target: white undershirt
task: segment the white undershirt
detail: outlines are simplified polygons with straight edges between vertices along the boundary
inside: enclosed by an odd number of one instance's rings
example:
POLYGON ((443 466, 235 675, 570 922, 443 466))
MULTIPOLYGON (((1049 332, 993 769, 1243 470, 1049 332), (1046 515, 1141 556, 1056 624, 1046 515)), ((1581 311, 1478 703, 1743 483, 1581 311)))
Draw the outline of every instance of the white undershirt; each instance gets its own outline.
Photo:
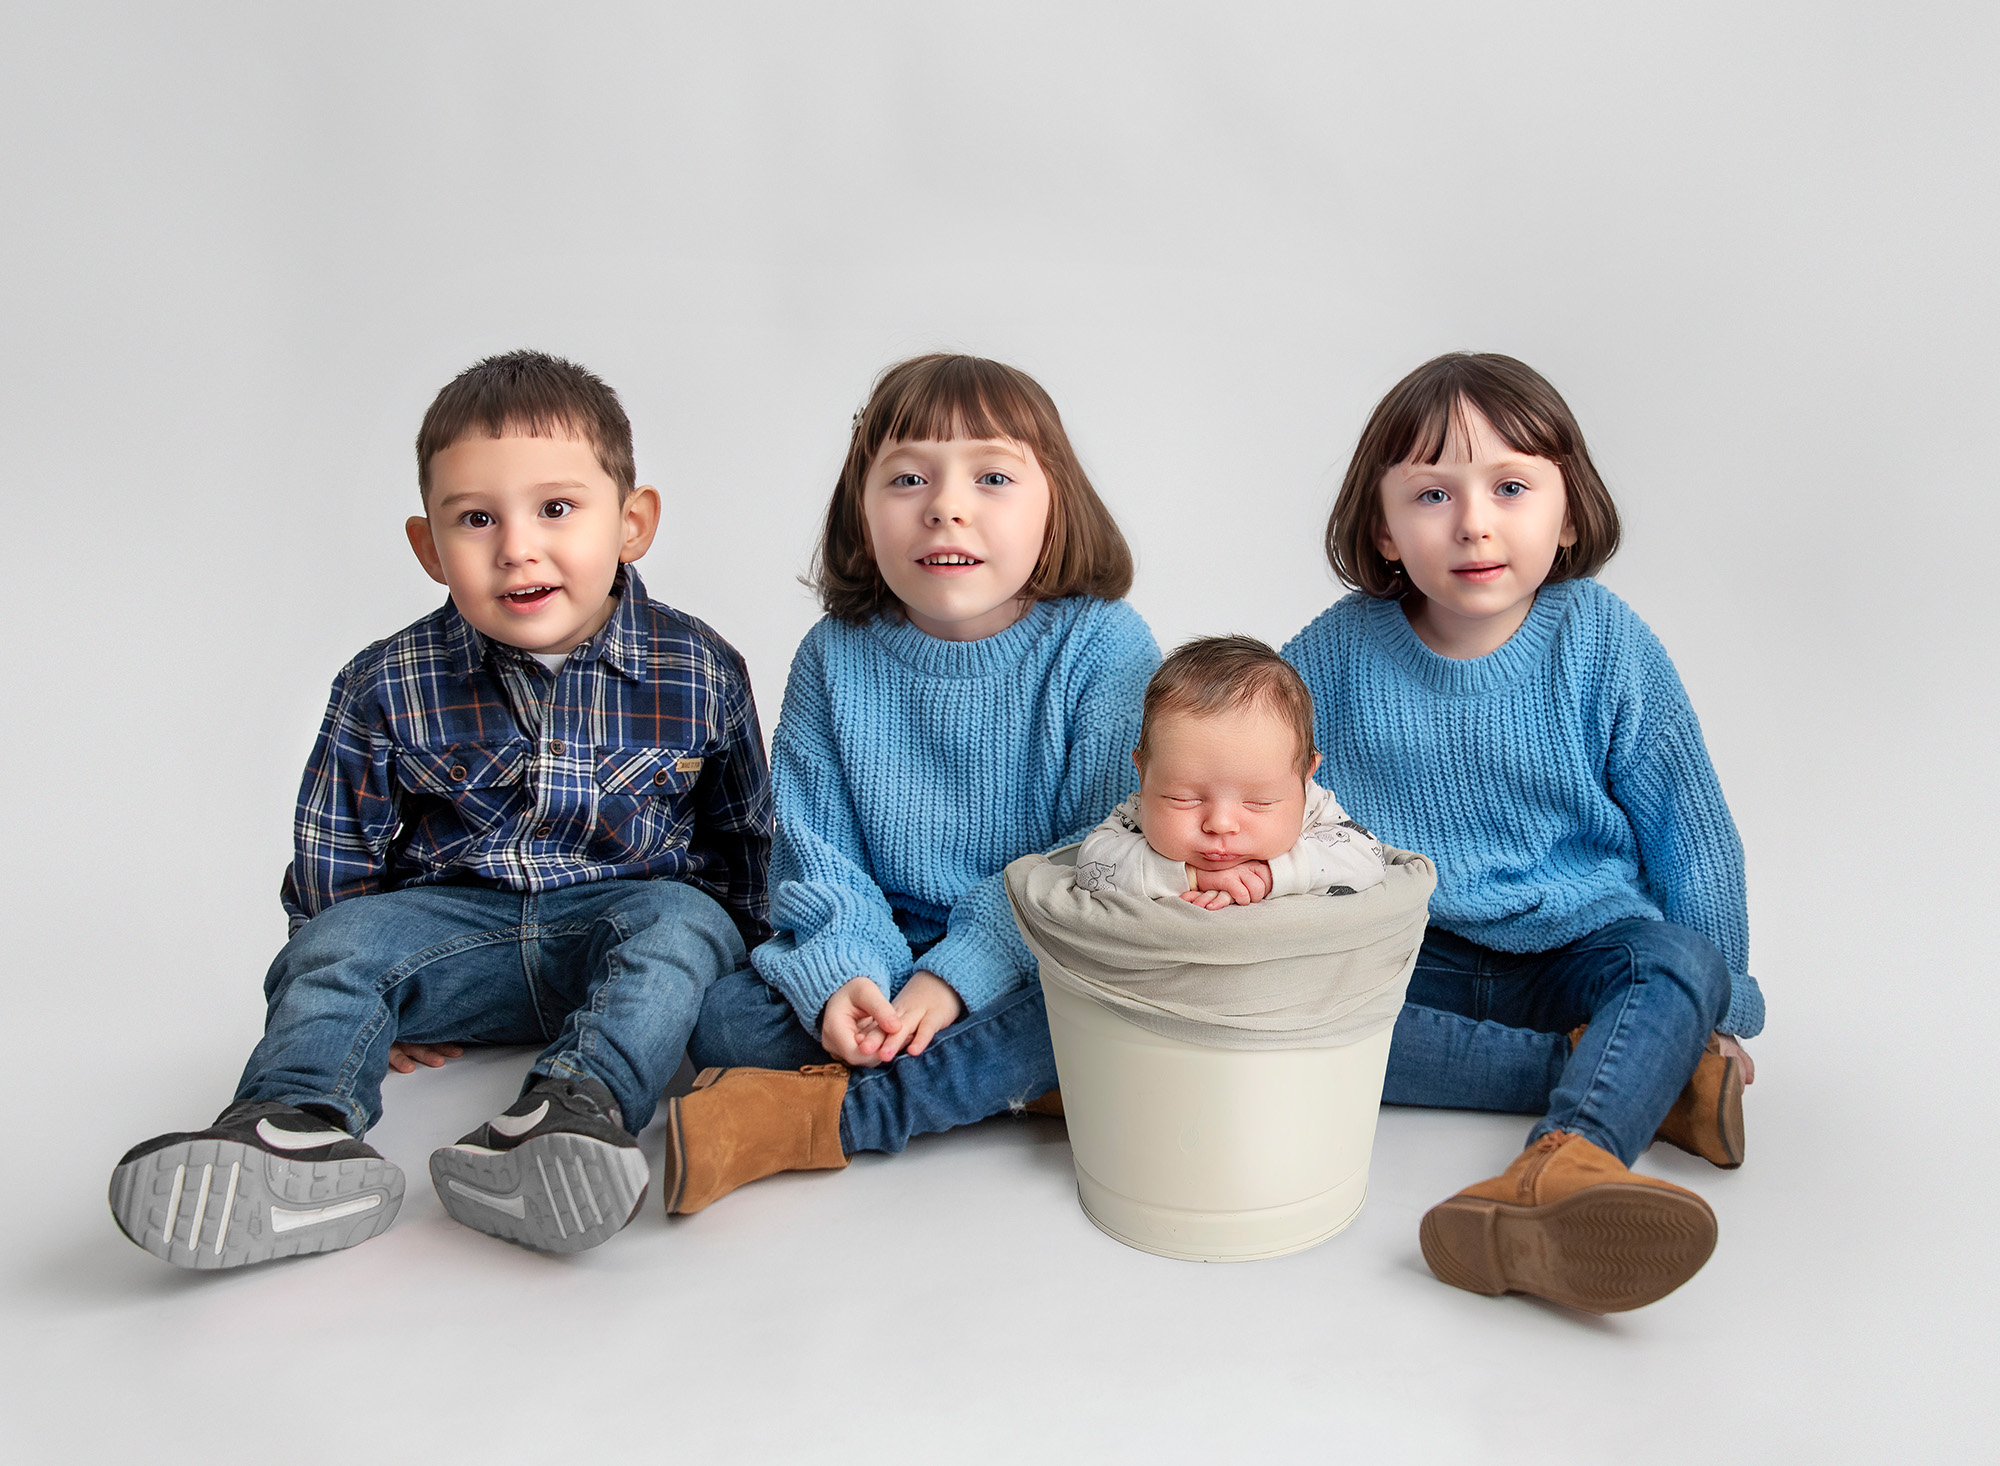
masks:
POLYGON ((568 656, 568 652, 558 653, 543 653, 529 652, 528 654, 543 665, 553 674, 559 674, 560 670, 568 656))

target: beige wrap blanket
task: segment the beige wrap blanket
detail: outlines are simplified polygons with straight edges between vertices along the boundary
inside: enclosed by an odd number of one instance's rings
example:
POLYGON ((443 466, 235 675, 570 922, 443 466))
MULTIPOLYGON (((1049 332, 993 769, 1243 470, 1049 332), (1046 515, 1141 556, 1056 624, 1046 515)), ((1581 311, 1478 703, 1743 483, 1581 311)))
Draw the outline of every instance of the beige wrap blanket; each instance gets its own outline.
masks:
POLYGON ((1437 881, 1433 865, 1422 855, 1386 847, 1387 877, 1383 884, 1350 895, 1295 895, 1210 912, 1183 901, 1077 889, 1074 846, 1013 861, 1005 870, 1006 884, 1017 925, 1040 964, 1043 981, 1085 995, 1151 1032, 1181 1041, 1230 1049, 1333 1047, 1357 1042, 1394 1022, 1426 930, 1428 901, 1437 881))

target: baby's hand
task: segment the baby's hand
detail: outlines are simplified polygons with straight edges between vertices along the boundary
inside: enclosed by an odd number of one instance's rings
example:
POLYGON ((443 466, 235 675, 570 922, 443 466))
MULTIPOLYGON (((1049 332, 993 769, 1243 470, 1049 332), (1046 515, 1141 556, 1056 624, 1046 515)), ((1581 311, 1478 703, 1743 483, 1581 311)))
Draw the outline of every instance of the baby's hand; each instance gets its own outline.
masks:
POLYGON ((449 1059, 460 1057, 464 1050, 459 1044, 419 1044, 399 1040, 392 1045, 389 1058, 390 1067, 398 1073, 412 1073, 418 1063, 432 1068, 440 1067, 449 1059))
POLYGON ((1196 903, 1212 910, 1231 903, 1246 905, 1253 904, 1265 898, 1272 888, 1273 880, 1268 862, 1253 859, 1222 871, 1194 870, 1195 891, 1188 894, 1189 898, 1203 894, 1224 896, 1222 900, 1212 900, 1196 903))
POLYGON ((879 1051, 885 1036, 901 1032, 905 1022, 872 979, 863 976, 851 980, 835 992, 822 1011, 819 1038, 825 1051, 852 1067, 872 1067, 885 1061, 879 1051))

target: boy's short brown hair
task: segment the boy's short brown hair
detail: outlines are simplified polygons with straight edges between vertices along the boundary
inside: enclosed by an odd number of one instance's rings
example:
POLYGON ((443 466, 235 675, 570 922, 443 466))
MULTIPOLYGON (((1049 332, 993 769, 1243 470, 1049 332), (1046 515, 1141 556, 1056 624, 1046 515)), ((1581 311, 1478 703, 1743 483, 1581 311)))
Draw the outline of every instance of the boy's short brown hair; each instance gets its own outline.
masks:
POLYGON ((510 430, 531 437, 573 436, 590 443, 600 466, 619 488, 621 502, 637 485, 631 425, 615 391, 597 375, 568 360, 539 351, 519 350, 485 358, 461 373, 439 392, 424 416, 416 441, 420 491, 427 500, 432 458, 475 430, 496 439, 510 430))
POLYGON ((1377 598, 1396 599, 1413 589, 1402 566, 1383 557, 1378 546, 1383 520, 1381 485, 1385 472, 1404 462, 1437 463, 1454 434, 1464 435, 1467 411, 1477 411, 1512 450, 1553 461, 1561 471, 1575 544, 1560 548, 1546 580, 1554 582, 1594 575, 1617 551, 1621 532, 1617 510, 1590 457, 1578 424, 1564 400, 1547 380, 1519 360, 1502 354, 1457 352, 1431 359, 1397 383, 1375 408, 1363 430, 1328 521, 1324 545, 1330 564, 1341 581, 1377 598))
POLYGON ((1194 639, 1175 649, 1152 675, 1144 695, 1140 740, 1135 755, 1142 768, 1149 761, 1152 732, 1159 717, 1175 714, 1209 716, 1258 704, 1288 722, 1296 737, 1295 771, 1307 778, 1316 752, 1312 695, 1298 672, 1266 643, 1241 634, 1194 639))
POLYGON ((854 421, 848 452, 832 497, 811 573, 805 578, 830 616, 856 623, 898 608, 868 545, 862 499, 867 470, 884 444, 897 441, 944 441, 956 438, 1012 440, 1031 448, 1051 487, 1050 511, 1041 554, 1022 593, 1033 602, 1083 594, 1117 600, 1129 590, 1134 572, 1130 548, 1079 463, 1051 398, 1029 375, 999 362, 968 355, 938 353, 904 360, 883 371, 854 421))

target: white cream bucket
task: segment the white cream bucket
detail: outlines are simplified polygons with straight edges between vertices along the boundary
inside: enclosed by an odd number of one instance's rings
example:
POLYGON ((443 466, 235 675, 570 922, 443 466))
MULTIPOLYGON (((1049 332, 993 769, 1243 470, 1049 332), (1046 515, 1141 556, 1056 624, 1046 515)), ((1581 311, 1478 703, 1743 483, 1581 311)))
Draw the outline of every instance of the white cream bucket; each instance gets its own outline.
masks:
MULTIPOLYGON (((1034 919, 1048 914, 1046 904, 1028 914, 1009 870, 1024 937, 1038 959, 1082 1209, 1097 1227, 1123 1243, 1158 1255, 1195 1261, 1240 1261, 1280 1256, 1309 1248, 1344 1230, 1363 1206, 1393 1024, 1423 930, 1423 911, 1435 875, 1421 857, 1411 857, 1412 920, 1396 920, 1387 985, 1377 976, 1366 1003, 1349 1015, 1362 1032, 1328 1041, 1323 1024, 1314 1047, 1284 1047, 1277 1033, 1255 1035, 1256 1047, 1227 1047, 1189 1041, 1157 1028, 1189 1029, 1186 1010, 1168 1002, 1144 1024, 1097 997, 1047 949, 1058 944, 1034 919)), ((1353 897, 1300 897, 1290 901, 1353 902, 1353 897)), ((1330 984, 1341 959, 1327 959, 1330 984)))

